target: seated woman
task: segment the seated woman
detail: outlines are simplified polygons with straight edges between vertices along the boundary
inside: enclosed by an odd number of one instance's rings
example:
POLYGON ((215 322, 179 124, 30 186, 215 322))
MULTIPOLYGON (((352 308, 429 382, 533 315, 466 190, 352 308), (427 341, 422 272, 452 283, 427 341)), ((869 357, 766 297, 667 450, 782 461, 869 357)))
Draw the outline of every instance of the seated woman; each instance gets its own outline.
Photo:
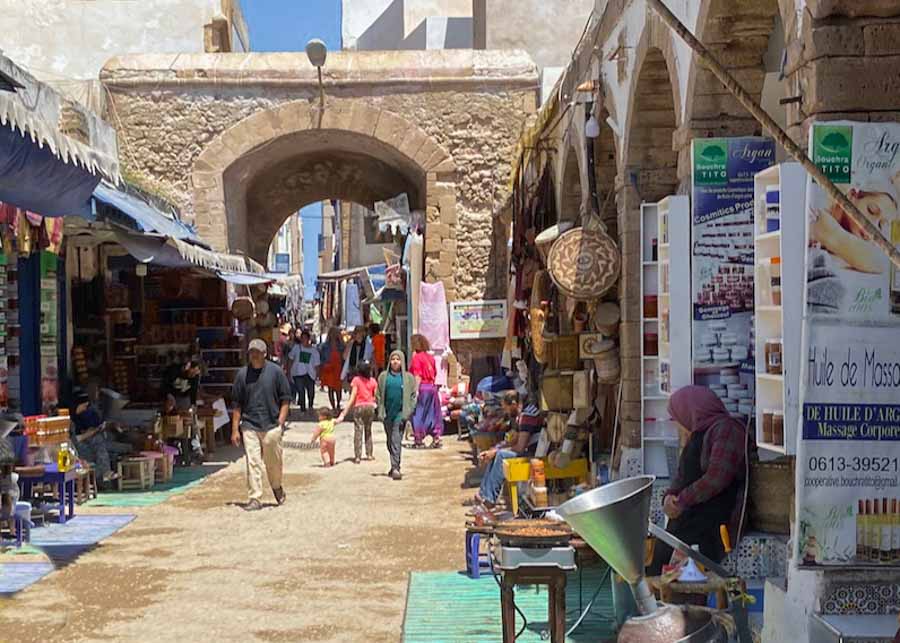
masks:
POLYGON ((489 509, 496 505, 504 480, 503 461, 510 458, 524 457, 534 453, 544 422, 541 412, 535 404, 529 403, 522 408, 522 402, 518 393, 513 391, 505 394, 502 400, 502 408, 511 425, 516 431, 515 443, 501 442, 496 446, 481 453, 479 457, 481 462, 489 462, 488 469, 483 478, 474 502, 484 505, 489 509))
POLYGON ((121 456, 132 453, 132 446, 124 443, 115 441, 109 432, 115 429, 102 421, 99 412, 91 406, 89 397, 85 391, 77 390, 73 393, 75 413, 72 418, 75 446, 80 457, 92 464, 98 475, 98 479, 104 483, 109 483, 119 476, 113 471, 113 467, 121 456))
MULTIPOLYGON (((705 386, 686 386, 676 391, 669 400, 669 414, 679 425, 686 443, 682 450, 678 466, 678 472, 671 487, 664 493, 663 510, 668 517, 667 531, 689 545, 698 545, 701 553, 718 563, 726 556, 720 533, 720 525, 728 526, 732 544, 738 541, 746 475, 747 434, 742 423, 732 417, 716 394, 705 386)), ((673 549, 661 541, 656 541, 653 560, 647 572, 656 576, 672 557, 673 549)))

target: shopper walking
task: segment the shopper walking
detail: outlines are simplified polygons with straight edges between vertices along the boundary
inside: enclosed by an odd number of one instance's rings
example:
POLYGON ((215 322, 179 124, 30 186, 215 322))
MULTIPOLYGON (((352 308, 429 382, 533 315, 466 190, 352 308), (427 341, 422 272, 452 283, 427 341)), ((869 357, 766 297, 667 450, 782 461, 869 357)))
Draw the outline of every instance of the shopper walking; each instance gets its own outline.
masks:
POLYGON ((313 410, 315 394, 315 384, 317 372, 320 362, 319 351, 311 345, 311 334, 307 331, 301 331, 299 338, 299 342, 295 343, 288 356, 288 366, 301 412, 305 413, 308 409, 313 410))
POLYGON ((354 329, 351 341, 344 349, 344 361, 341 375, 341 379, 349 385, 357 372, 358 367, 361 363, 365 362, 371 365, 373 354, 373 348, 371 340, 367 334, 367 330, 365 326, 357 326, 354 329))
POLYGON ((391 468, 388 474, 393 480, 401 480, 401 456, 403 429, 416 408, 417 388, 415 377, 405 371, 405 355, 398 349, 391 353, 386 370, 379 375, 376 393, 376 415, 382 421, 386 435, 391 468))
POLYGON ((243 439, 246 462, 249 500, 246 508, 251 511, 261 509, 262 487, 262 472, 265 467, 268 480, 278 505, 285 503, 286 496, 282 484, 283 471, 282 438, 292 396, 291 388, 283 369, 267 359, 267 346, 262 339, 253 339, 249 345, 249 365, 239 369, 232 388, 232 398, 234 405, 232 420, 232 443, 238 447, 243 439))
POLYGON ((362 458, 362 443, 365 438, 366 460, 375 460, 371 428, 375 413, 375 394, 377 387, 377 382, 371 375, 371 365, 367 362, 361 362, 357 368, 356 376, 351 380, 351 395, 347 407, 337 418, 337 423, 342 423, 349 410, 354 410, 353 418, 354 424, 354 450, 355 454, 354 463, 359 464, 362 458))
POLYGON ((414 435, 414 448, 423 448, 425 436, 430 434, 432 438, 431 448, 440 448, 443 429, 443 421, 441 413, 439 393, 434 381, 437 373, 435 358, 429 353, 430 347, 428 341, 423 335, 418 334, 411 336, 411 346, 415 352, 412 358, 410 366, 410 373, 415 377, 418 384, 418 394, 416 406, 412 420, 414 435))
POLYGON ((342 399, 342 380, 341 376, 345 346, 339 328, 332 326, 328 331, 325 342, 320 345, 319 352, 322 366, 320 372, 321 383, 328 391, 330 406, 335 412, 339 412, 342 399))

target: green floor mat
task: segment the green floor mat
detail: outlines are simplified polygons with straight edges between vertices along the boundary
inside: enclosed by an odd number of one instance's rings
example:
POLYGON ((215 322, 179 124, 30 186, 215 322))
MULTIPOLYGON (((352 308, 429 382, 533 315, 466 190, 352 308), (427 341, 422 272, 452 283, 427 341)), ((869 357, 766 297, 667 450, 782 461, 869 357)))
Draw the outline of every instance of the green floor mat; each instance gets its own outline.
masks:
MULTIPOLYGON (((413 572, 410 578, 404 624, 404 643, 489 643, 495 643, 502 639, 499 588, 490 573, 476 580, 459 573, 433 572, 413 572)), ((611 618, 613 610, 610 583, 604 567, 583 569, 581 603, 585 607, 597 589, 602 586, 593 607, 580 626, 566 641, 595 643, 612 639, 615 635, 611 618)), ((541 633, 547 629, 548 590, 546 586, 522 586, 516 588, 516 603, 528 620, 528 626, 517 641, 528 643, 541 642, 541 633)), ((571 627, 580 615, 579 602, 579 574, 569 574, 566 592, 567 614, 567 627, 571 627)), ((522 628, 521 616, 516 616, 516 631, 522 628)))
POLYGON ((161 503, 174 496, 180 494, 202 482, 205 477, 223 468, 223 465, 199 465, 201 466, 181 467, 175 468, 173 477, 170 481, 156 484, 150 489, 144 491, 100 492, 97 498, 86 502, 85 506, 124 507, 132 507, 151 506, 161 503))

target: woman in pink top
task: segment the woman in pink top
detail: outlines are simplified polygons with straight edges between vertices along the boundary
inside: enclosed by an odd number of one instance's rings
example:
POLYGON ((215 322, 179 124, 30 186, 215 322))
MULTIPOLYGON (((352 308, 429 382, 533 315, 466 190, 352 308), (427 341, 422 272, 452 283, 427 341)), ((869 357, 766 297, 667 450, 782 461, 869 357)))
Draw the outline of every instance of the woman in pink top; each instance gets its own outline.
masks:
POLYGON ((337 418, 338 423, 343 422, 347 413, 355 407, 355 411, 353 415, 354 427, 354 438, 355 464, 361 463, 363 437, 365 437, 366 459, 370 461, 374 460, 373 450, 372 427, 376 407, 375 394, 377 387, 377 381, 372 377, 370 363, 362 362, 357 365, 357 373, 351 382, 351 395, 347 407, 337 418))
POLYGON ((432 448, 440 448, 443 426, 438 389, 435 385, 436 369, 436 363, 434 357, 429 353, 430 347, 428 341, 424 336, 418 334, 412 336, 411 343, 414 353, 410 366, 410 373, 415 376, 418 383, 418 396, 416 408, 412 418, 414 437, 414 448, 420 448, 424 446, 424 439, 427 434, 432 435, 432 448))

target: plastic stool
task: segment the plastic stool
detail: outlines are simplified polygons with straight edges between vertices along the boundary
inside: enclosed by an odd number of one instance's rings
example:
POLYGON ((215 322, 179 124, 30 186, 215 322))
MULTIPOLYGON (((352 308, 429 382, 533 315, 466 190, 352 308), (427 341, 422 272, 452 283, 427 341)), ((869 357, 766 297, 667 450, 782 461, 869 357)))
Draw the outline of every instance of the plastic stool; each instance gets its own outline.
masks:
POLYGON ((473 531, 466 531, 466 555, 467 575, 471 578, 476 579, 480 578, 482 568, 489 569, 490 565, 489 554, 480 552, 480 542, 482 533, 473 531))
POLYGON ((14 519, 17 547, 21 547, 23 542, 30 542, 30 535, 33 524, 31 520, 31 514, 32 508, 29 502, 20 501, 16 503, 14 511, 14 519))

